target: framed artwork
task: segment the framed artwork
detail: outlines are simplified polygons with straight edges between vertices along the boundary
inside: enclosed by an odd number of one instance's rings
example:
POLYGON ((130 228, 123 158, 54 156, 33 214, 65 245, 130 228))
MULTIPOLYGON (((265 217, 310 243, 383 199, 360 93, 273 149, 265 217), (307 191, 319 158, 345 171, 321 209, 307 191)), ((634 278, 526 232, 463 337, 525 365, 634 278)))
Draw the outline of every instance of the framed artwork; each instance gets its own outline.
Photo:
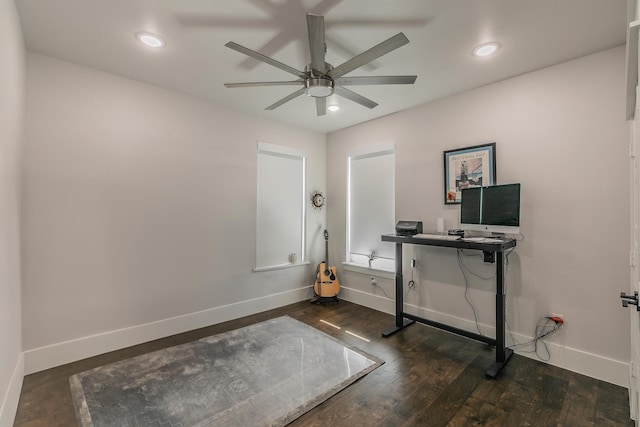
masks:
POLYGON ((444 205, 459 204, 461 200, 461 192, 462 188, 496 185, 496 142, 459 149, 444 151, 444 205))

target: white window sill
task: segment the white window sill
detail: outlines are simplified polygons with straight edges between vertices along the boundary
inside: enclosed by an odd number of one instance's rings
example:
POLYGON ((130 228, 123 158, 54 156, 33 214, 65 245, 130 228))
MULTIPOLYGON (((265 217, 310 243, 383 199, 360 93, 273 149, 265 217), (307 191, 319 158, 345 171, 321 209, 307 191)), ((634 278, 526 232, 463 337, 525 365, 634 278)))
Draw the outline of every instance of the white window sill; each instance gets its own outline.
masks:
POLYGON ((253 268, 252 272, 259 272, 277 270, 285 269, 308 265, 311 263, 309 262, 299 262, 301 263, 290 264, 292 263, 272 266, 257 267, 253 268))
POLYGON ((350 271, 367 275, 390 279, 395 279, 395 272, 390 270, 384 270, 376 268, 372 268, 359 264, 347 262, 342 263, 344 270, 350 271))

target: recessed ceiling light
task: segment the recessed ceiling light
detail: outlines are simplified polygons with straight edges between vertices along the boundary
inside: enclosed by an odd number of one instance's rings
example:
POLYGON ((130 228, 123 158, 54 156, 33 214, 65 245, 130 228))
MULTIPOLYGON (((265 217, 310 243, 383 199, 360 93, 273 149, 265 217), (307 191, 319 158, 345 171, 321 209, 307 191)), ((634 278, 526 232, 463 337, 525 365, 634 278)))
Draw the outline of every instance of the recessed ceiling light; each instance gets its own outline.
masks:
POLYGON ((332 112, 335 112, 340 110, 340 106, 336 105, 331 105, 327 107, 328 110, 332 112))
POLYGON ((144 32, 140 32, 136 34, 136 38, 142 43, 150 47, 162 47, 166 44, 164 40, 158 36, 150 33, 144 32))
POLYGON ((494 53, 498 50, 499 46, 499 44, 494 42, 489 42, 491 43, 487 43, 477 46, 473 51, 473 55, 476 56, 481 57, 488 56, 494 53))

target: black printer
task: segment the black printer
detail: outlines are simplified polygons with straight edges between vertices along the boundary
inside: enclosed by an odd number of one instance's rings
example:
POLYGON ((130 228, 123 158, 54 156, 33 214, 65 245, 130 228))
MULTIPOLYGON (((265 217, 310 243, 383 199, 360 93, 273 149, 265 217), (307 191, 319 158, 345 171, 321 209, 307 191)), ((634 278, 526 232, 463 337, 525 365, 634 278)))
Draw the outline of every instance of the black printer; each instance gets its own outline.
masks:
POLYGON ((400 236, 409 236, 423 233, 423 225, 422 221, 398 221, 396 225, 396 234, 400 236))

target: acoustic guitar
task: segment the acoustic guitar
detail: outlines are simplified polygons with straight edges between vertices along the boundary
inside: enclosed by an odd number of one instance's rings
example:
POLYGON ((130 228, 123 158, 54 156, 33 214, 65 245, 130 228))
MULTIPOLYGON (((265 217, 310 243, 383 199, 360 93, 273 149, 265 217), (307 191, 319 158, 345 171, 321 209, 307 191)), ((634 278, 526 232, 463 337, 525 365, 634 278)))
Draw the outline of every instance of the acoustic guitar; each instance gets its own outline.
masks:
POLYGON ((336 298, 339 292, 340 286, 336 273, 336 266, 329 266, 328 259, 328 243, 329 235, 327 229, 324 230, 325 246, 325 261, 322 261, 317 267, 316 279, 314 285, 314 292, 317 297, 324 298, 336 298))

